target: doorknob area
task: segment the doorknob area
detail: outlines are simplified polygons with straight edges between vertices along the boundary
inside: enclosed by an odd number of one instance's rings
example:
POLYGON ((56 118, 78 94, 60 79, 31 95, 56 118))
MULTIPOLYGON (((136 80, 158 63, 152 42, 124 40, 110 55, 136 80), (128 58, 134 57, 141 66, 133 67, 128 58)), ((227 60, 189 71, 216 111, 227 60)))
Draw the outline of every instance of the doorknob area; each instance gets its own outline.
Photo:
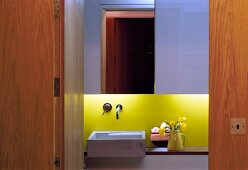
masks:
POLYGON ((54 162, 55 167, 60 167, 60 158, 59 157, 55 157, 54 162))
POLYGON ((246 134, 246 119, 244 118, 231 118, 231 122, 230 133, 236 135, 246 134))

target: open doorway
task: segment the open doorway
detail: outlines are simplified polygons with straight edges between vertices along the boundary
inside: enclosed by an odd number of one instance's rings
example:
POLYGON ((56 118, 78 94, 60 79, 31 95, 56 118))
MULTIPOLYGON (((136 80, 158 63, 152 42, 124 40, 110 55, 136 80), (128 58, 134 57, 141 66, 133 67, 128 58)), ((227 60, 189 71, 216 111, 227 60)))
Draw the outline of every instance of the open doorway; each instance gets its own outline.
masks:
POLYGON ((105 64, 103 68, 105 73, 104 77, 105 83, 105 93, 110 94, 153 94, 154 92, 154 46, 154 11, 107 11, 105 17, 105 22, 106 26, 105 33, 105 41, 106 39, 105 48, 105 64))

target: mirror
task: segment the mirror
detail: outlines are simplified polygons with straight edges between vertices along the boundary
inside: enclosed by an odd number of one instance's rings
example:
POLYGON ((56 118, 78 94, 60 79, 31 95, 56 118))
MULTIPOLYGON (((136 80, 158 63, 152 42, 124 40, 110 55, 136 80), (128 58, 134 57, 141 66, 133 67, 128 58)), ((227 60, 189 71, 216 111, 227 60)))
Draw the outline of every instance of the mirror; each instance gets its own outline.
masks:
POLYGON ((108 11, 104 11, 102 23, 103 23, 102 32, 102 71, 102 92, 108 94, 154 94, 154 83, 155 79, 154 68, 154 59, 155 61, 154 52, 154 11, 141 11, 143 10, 123 11, 112 10, 108 11))
POLYGON ((84 89, 85 94, 99 94, 103 93, 118 94, 151 94, 155 92, 158 94, 203 94, 208 93, 208 72, 209 32, 208 16, 209 14, 208 0, 156 0, 156 21, 154 27, 154 0, 85 0, 84 21, 84 89), (156 61, 154 58, 154 47, 156 52, 156 61), (154 29, 156 34, 154 38, 154 29), (156 84, 154 80, 155 75, 156 84))
POLYGON ((84 93, 87 94, 154 94, 154 38, 154 0, 85 0, 84 21, 84 93))

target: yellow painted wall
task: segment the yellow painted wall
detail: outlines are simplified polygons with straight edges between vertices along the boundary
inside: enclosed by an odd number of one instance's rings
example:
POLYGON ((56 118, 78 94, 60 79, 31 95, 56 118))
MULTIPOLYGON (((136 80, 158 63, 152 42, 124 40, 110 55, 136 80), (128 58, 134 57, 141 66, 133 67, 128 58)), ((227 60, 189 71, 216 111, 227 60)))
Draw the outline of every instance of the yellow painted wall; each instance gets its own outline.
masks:
POLYGON ((209 96, 205 94, 162 95, 146 94, 139 95, 135 94, 107 95, 104 94, 100 95, 84 95, 84 135, 85 145, 88 137, 92 131, 101 130, 145 130, 147 139, 146 143, 147 147, 153 147, 152 143, 149 141, 150 129, 161 124, 165 120, 176 120, 178 116, 184 116, 187 118, 186 122, 188 125, 188 130, 184 133, 186 136, 185 146, 208 146, 208 114, 209 96), (102 116, 103 111, 102 107, 105 102, 108 102, 112 104, 112 110, 102 116), (123 109, 120 114, 120 119, 116 120, 116 112, 115 108, 117 104, 123 104, 123 109))

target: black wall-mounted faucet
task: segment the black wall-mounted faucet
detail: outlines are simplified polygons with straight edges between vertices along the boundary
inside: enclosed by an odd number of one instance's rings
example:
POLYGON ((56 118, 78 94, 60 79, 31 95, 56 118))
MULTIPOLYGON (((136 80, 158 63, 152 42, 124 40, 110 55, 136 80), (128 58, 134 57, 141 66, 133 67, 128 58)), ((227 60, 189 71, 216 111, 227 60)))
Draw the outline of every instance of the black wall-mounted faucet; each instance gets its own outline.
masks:
POLYGON ((121 110, 122 110, 123 106, 120 104, 119 103, 116 107, 116 119, 119 119, 119 115, 121 110))

